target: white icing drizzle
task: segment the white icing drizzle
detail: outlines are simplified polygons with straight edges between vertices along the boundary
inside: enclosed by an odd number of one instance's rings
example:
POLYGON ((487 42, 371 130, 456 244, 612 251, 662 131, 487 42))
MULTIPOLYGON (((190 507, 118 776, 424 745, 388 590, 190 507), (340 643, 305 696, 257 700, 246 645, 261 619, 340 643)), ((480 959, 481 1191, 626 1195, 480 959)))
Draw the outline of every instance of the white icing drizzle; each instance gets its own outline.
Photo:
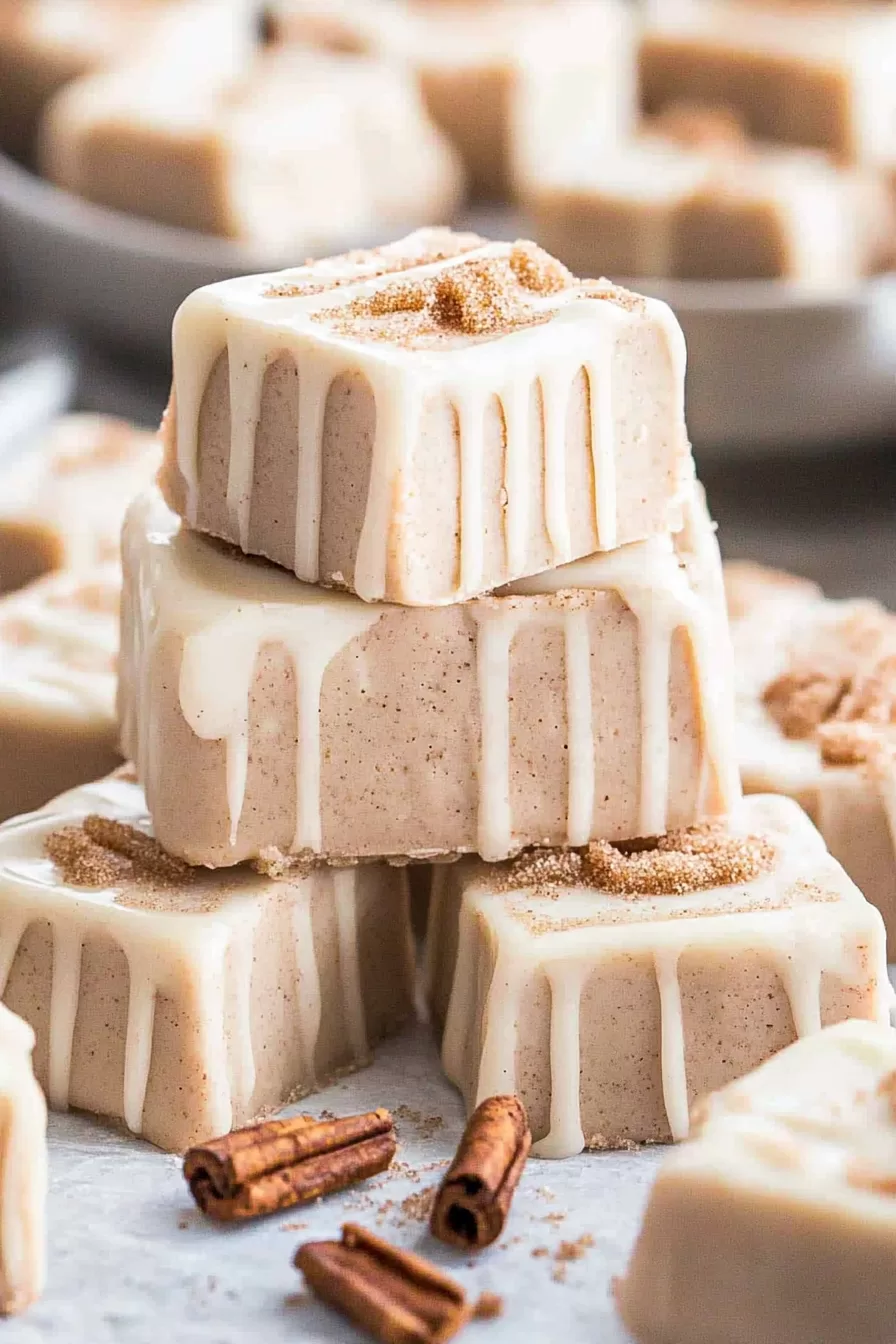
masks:
MULTIPOLYGON (((299 437, 295 558, 296 574, 310 583, 318 579, 322 496, 322 439, 326 398, 333 380, 341 374, 359 374, 373 390, 376 418, 368 498, 358 547, 353 587, 366 601, 385 598, 391 528, 402 525, 406 508, 395 511, 395 499, 418 438, 424 397, 446 393, 458 416, 461 464, 461 516, 455 601, 475 595, 482 588, 482 476, 485 406, 496 395, 504 410, 506 433, 505 478, 510 516, 506 548, 507 572, 525 572, 530 501, 536 488, 535 459, 529 445, 531 388, 540 381, 544 396, 544 518, 556 564, 572 559, 566 480, 566 414, 575 378, 585 369, 592 388, 592 449, 595 483, 595 525, 601 549, 616 545, 615 456, 618 448, 612 397, 612 351, 622 329, 648 320, 663 329, 671 358, 669 431, 678 437, 677 457, 684 468, 688 460, 683 408, 685 352, 680 328, 666 305, 645 299, 632 311, 608 299, 585 297, 575 288, 550 296, 528 295, 533 310, 553 313, 550 322, 517 330, 501 339, 412 352, 387 342, 365 342, 336 334, 314 315, 370 295, 401 276, 371 277, 373 262, 332 258, 323 269, 346 283, 325 293, 269 297, 270 288, 320 284, 322 269, 308 267, 223 282, 197 291, 183 303, 174 321, 174 377, 177 390, 177 460, 187 488, 186 520, 195 523, 198 505, 198 425, 204 390, 216 358, 227 348, 230 358, 231 435, 227 500, 244 548, 251 505, 255 428, 265 371, 271 360, 291 351, 299 369, 299 437)), ((490 244, 462 256, 463 261, 509 255, 509 244, 490 244)), ((427 279, 458 264, 454 259, 419 266, 413 278, 427 279)))
POLYGON ((871 1020, 887 1024, 891 1000, 882 920, 824 850, 820 837, 797 806, 788 799, 756 796, 744 799, 732 823, 738 834, 766 834, 777 849, 776 869, 743 887, 722 887, 681 897, 645 895, 636 901, 587 888, 566 888, 551 902, 525 889, 495 892, 487 866, 469 859, 446 870, 441 901, 458 906, 459 942, 442 1046, 443 1068, 450 1079, 466 1090, 471 1076, 469 1032, 480 994, 485 994, 486 1031, 478 1066, 477 1099, 515 1088, 522 997, 543 973, 551 985, 550 1065, 551 1101, 549 1133, 535 1146, 539 1155, 557 1157, 578 1153, 584 1144, 579 1092, 581 995, 588 975, 619 958, 652 957, 661 1006, 660 1052, 665 1112, 674 1140, 687 1137, 689 1124, 686 1043, 678 963, 686 952, 760 953, 776 975, 788 999, 797 1036, 820 1030, 822 977, 828 973, 864 990, 863 1010, 871 1020), (530 914, 549 924, 534 933, 525 922, 530 914), (826 899, 813 902, 807 894, 815 887, 826 899), (490 979, 483 958, 496 960, 490 979))
POLYGON ((72 929, 55 926, 53 930, 53 966, 50 1008, 48 1078, 47 1094, 50 1106, 57 1110, 67 1110, 69 1105, 70 1081, 73 1042, 79 996, 82 950, 81 934, 72 929))
POLYGON ((369 1052, 361 978, 357 923, 357 867, 332 870, 333 893, 338 933, 340 973, 343 1005, 347 1035, 353 1057, 359 1060, 367 1059, 369 1052))
POLYGON ((125 1053, 123 1093, 123 1114, 125 1122, 131 1132, 142 1133, 145 1102, 151 1069, 156 1000, 155 982, 145 970, 129 965, 129 997, 125 1053))
MULTIPOLYGON (((470 1024, 475 996, 477 930, 475 912, 465 902, 459 912, 457 956, 442 1039, 441 1056, 446 1074, 458 1083, 467 1075, 466 1062, 470 1036, 470 1024)), ((446 865, 436 865, 433 870, 433 882, 426 945, 429 994, 433 992, 441 948, 432 934, 440 929, 443 909, 450 900, 450 880, 446 865)))
POLYGON ((30 1060, 35 1037, 29 1026, 0 1005, 0 1108, 2 1112, 2 1143, 0 1147, 0 1308, 4 1313, 21 1311, 42 1293, 46 1275, 46 1245, 45 1210, 48 1181, 46 1135, 46 1105, 41 1091, 34 1078, 30 1060))
MULTIPOLYGON (((3 896, 3 920, 0 926, 0 994, 5 994, 17 952, 30 925, 46 921, 52 932, 52 970, 48 1022, 48 1098, 53 1109, 66 1109, 70 1103, 73 1043, 81 990, 82 948, 95 939, 109 938, 123 955, 129 972, 121 1114, 133 1133, 144 1131, 147 1093, 153 1069, 157 1002, 161 996, 177 1003, 188 985, 190 1006, 183 1010, 194 1023, 197 1056, 203 1068, 204 1120, 210 1133, 226 1133, 237 1117, 251 1116, 256 1084, 256 1061, 253 1034, 253 978, 262 915, 269 888, 267 880, 224 875, 220 894, 211 876, 198 879, 212 884, 213 908, 201 913, 205 898, 197 894, 198 912, 194 912, 187 887, 182 910, 163 903, 151 912, 123 904, 118 890, 65 887, 43 852, 47 834, 97 811, 140 827, 147 825, 143 795, 136 784, 111 778, 64 795, 46 808, 0 826, 0 884, 3 896)), ((369 1057, 357 938, 357 906, 363 874, 357 870, 320 870, 291 885, 291 924, 296 983, 295 1029, 301 1041, 302 1083, 310 1089, 315 1083, 315 1054, 321 1023, 321 986, 312 926, 312 898, 324 880, 334 900, 338 932, 341 991, 350 1055, 360 1063, 369 1057)))
POLYGON ((303 1071, 313 1089, 317 1078, 315 1055, 320 1026, 322 1009, 320 979, 314 945, 310 888, 306 890, 294 905, 292 914, 293 940, 295 955, 296 988, 298 1004, 297 1033, 300 1043, 303 1062, 303 1071))

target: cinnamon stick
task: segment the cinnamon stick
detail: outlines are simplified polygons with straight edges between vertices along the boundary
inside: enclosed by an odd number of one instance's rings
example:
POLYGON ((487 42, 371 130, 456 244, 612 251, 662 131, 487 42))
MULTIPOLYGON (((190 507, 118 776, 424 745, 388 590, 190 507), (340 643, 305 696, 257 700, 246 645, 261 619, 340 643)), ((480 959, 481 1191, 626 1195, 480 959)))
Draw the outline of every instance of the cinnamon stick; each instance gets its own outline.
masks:
POLYGON ((468 1122, 453 1162, 445 1176, 435 1198, 430 1223, 432 1235, 444 1243, 466 1250, 483 1248, 493 1243, 503 1231, 512 1199, 531 1146, 531 1135, 525 1108, 516 1096, 507 1095, 488 1098, 475 1111, 468 1122))
POLYGON ((397 1248, 358 1225, 345 1224, 340 1241, 308 1242, 297 1250, 294 1263, 316 1295, 383 1344, 440 1344, 451 1339, 472 1317, 473 1312, 462 1287, 418 1255, 397 1248))
POLYGON ((388 1110, 381 1109, 361 1115, 318 1121, 307 1115, 261 1123, 232 1133, 187 1151, 182 1170, 200 1210, 217 1220, 229 1222, 265 1215, 316 1199, 386 1170, 397 1149, 392 1117, 388 1110))

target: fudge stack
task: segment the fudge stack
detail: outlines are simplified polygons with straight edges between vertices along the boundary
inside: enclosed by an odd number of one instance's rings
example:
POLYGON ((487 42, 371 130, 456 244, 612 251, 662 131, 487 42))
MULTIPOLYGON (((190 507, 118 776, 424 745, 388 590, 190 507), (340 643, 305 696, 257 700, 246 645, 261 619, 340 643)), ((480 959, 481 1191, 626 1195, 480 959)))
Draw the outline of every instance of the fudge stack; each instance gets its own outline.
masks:
POLYGON ((739 1076, 794 1039, 847 1016, 884 1020, 889 1002, 882 920, 828 854, 809 820, 790 799, 739 796, 730 649, 719 550, 692 464, 684 417, 685 344, 670 309, 604 282, 579 281, 538 246, 428 229, 390 245, 208 287, 187 298, 173 324, 174 380, 159 485, 134 501, 124 524, 119 710, 127 768, 0 827, 0 988, 5 1003, 35 1027, 35 1071, 51 1103, 123 1118, 132 1131, 175 1149, 226 1131, 358 1064, 414 1011, 408 871, 431 878, 425 985, 446 1071, 472 1104, 491 1093, 519 1092, 543 1156, 685 1136, 692 1098, 739 1076))

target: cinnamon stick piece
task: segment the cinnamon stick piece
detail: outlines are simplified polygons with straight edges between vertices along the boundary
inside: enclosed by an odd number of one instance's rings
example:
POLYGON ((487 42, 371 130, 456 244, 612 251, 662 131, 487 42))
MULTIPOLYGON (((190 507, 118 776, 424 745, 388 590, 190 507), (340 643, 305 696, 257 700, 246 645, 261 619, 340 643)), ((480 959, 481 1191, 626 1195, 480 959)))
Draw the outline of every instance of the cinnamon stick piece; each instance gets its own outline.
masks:
POLYGON ((341 1241, 310 1242, 298 1248, 294 1262, 315 1294, 383 1344, 442 1344, 450 1339, 472 1318, 473 1312, 462 1287, 418 1255, 397 1248, 356 1224, 345 1224, 341 1241))
POLYGON ((513 1196, 531 1146, 531 1134, 525 1109, 516 1096, 506 1095, 488 1098, 475 1110, 466 1127, 454 1160, 444 1178, 435 1198, 430 1223, 431 1234, 444 1243, 466 1250, 483 1248, 493 1243, 503 1230, 513 1196))
POLYGON ((188 1150, 182 1170, 200 1210, 217 1220, 229 1222, 265 1215, 316 1199, 384 1171, 390 1165, 397 1148, 392 1116, 387 1110, 381 1109, 360 1115, 321 1121, 307 1115, 256 1124, 188 1150))

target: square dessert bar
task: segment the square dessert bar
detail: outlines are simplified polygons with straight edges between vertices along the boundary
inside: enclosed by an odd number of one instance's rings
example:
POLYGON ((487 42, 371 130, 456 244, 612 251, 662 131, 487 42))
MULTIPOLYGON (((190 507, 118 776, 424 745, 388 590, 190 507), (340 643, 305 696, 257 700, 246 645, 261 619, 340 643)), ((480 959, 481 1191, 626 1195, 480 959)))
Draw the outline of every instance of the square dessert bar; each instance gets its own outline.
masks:
POLYGON ((242 239, 267 257, 303 256, 323 239, 369 237, 392 222, 439 220, 455 212, 462 190, 462 175, 453 149, 427 116, 413 76, 384 62, 297 50, 267 51, 213 77, 195 55, 192 63, 185 59, 170 69, 164 56, 74 81, 52 101, 43 120, 40 159, 45 176, 94 202, 184 228, 242 239))
POLYGON ((785 278, 831 288, 846 285, 880 267, 892 248, 893 208, 888 189, 879 175, 835 165, 818 151, 769 146, 746 140, 734 117, 700 111, 677 111, 655 119, 641 137, 603 149, 573 142, 534 183, 530 199, 534 228, 544 245, 578 273, 704 279, 785 278))
POLYGON ((896 617, 872 601, 829 601, 812 585, 754 566, 728 565, 725 570, 735 654, 738 746, 743 784, 748 793, 771 790, 795 797, 812 815, 831 851, 866 895, 879 909, 887 925, 892 955, 896 933, 896 617))
POLYGON ((584 844, 591 838, 652 834, 726 812, 739 793, 734 753, 729 654, 718 550, 703 500, 694 496, 686 529, 535 576, 469 603, 427 608, 365 603, 356 596, 307 585, 275 566, 250 561, 185 528, 153 491, 132 505, 123 538, 126 575, 119 705, 126 753, 137 762, 160 843, 189 862, 222 866, 274 849, 344 860, 361 857, 426 857, 474 850, 488 859, 501 859, 529 844, 584 844))
POLYGON ((365 599, 429 606, 460 601, 560 563, 678 528, 693 472, 683 410, 685 347, 679 324, 666 306, 602 283, 581 283, 532 243, 487 243, 474 235, 424 230, 385 248, 356 252, 275 274, 241 278, 199 289, 183 303, 174 321, 174 392, 165 427, 166 460, 160 480, 168 503, 189 525, 272 559, 308 582, 349 588, 365 599))
POLYGON ((121 575, 118 563, 91 570, 53 572, 0 600, 0 819, 41 805, 60 791, 119 765, 115 708, 121 575))
POLYGON ((732 108, 755 138, 823 149, 842 162, 892 165, 894 158, 891 128, 896 114, 896 15, 890 6, 878 4, 757 4, 744 0, 709 0, 701 4, 656 2, 648 13, 639 56, 643 110, 652 115, 679 101, 732 108))
POLYGON ((694 1111, 694 1139, 671 1155, 659 1172, 626 1277, 616 1284, 617 1302, 625 1324, 643 1344, 746 1344, 771 1340, 799 1344, 890 1344, 896 1303, 892 1266, 896 1250, 896 1033, 890 1027, 850 1020, 796 1043, 740 1081, 705 1099, 694 1111))
POLYGON ((0 1315, 18 1314, 40 1296, 44 1286, 46 1250, 45 1211, 47 1189, 46 1104, 32 1069, 33 1030, 24 1022, 0 1004, 0 1315))
POLYGON ((128 503, 152 482, 159 465, 160 453, 158 437, 122 421, 98 415, 76 414, 59 418, 40 441, 2 465, 0 472, 0 593, 17 588, 51 570, 68 569, 82 571, 118 561, 121 525, 128 503))
POLYGON ((446 1075, 462 1090, 470 1110, 489 1094, 517 1092, 527 1108, 538 1154, 551 1156, 687 1137, 693 1100, 749 1071, 792 1040, 847 1017, 886 1021, 891 999, 882 919, 828 853, 807 816, 788 798, 755 796, 744 800, 729 821, 617 847, 595 842, 586 852, 532 852, 498 868, 473 860, 435 867, 428 937, 429 994, 434 1020, 443 1025, 442 1060, 446 1075))
POLYGON ((0 989, 4 1002, 32 1024, 36 1034, 35 1068, 53 1109, 77 1108, 124 1120, 132 1132, 173 1151, 247 1123, 265 1111, 312 1091, 336 1072, 368 1062, 370 1047, 412 1015, 413 963, 405 871, 374 864, 342 869, 309 866, 269 875, 247 867, 221 875, 193 869, 165 854, 153 838, 141 791, 127 771, 64 795, 39 811, 0 826, 0 989))

